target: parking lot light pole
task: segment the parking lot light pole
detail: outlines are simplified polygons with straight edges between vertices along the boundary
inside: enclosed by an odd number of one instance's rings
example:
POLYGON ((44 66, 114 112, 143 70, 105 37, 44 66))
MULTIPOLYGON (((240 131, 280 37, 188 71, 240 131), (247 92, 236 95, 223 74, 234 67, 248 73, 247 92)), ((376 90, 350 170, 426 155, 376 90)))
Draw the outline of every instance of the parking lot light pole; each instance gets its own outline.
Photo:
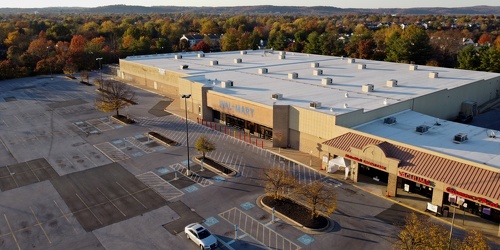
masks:
POLYGON ((100 83, 102 87, 102 60, 103 58, 101 57, 99 58, 97 58, 95 59, 99 61, 100 77, 100 83))
POLYGON ((187 165, 187 174, 189 177, 191 173, 189 172, 191 171, 190 166, 189 147, 189 134, 188 129, 187 104, 187 99, 191 97, 191 94, 184 94, 180 97, 183 98, 185 103, 185 117, 186 135, 186 139, 187 157, 188 158, 187 165))
POLYGON ((50 50, 50 46, 47 46, 47 62, 49 65, 50 72, 51 76, 51 80, 53 80, 53 75, 51 65, 49 61, 50 50))

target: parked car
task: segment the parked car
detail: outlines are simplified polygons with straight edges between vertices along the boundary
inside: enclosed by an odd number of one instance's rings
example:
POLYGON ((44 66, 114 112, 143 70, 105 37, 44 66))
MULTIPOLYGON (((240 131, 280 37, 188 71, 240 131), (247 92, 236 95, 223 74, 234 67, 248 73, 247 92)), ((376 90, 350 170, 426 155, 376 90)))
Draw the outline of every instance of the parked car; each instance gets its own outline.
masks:
POLYGON ((187 238, 192 240, 193 242, 199 246, 201 250, 206 250, 215 249, 217 246, 217 239, 210 232, 210 231, 198 223, 194 223, 187 225, 185 228, 185 233, 187 238))

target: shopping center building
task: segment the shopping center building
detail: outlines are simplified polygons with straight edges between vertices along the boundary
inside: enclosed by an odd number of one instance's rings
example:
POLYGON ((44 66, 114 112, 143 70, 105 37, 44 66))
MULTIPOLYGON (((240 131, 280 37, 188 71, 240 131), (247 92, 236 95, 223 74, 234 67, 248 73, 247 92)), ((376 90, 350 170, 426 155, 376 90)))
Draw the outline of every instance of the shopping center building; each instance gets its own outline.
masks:
MULTIPOLYGON (((454 122, 459 113, 464 117, 477 115, 481 106, 499 98, 500 74, 425 66, 266 50, 211 53, 178 53, 129 57, 121 60, 118 78, 131 84, 171 97, 179 98, 183 94, 192 94, 187 101, 188 112, 198 115, 200 119, 237 127, 256 136, 271 140, 274 147, 290 147, 323 159, 326 169, 330 171, 345 171, 347 177, 357 182, 361 175, 387 184, 387 195, 395 196, 402 190, 421 194, 427 200, 429 211, 441 212, 442 205, 454 204, 494 221, 500 222, 500 133, 487 129, 454 122)), ((180 102, 182 110, 185 103, 180 102)))

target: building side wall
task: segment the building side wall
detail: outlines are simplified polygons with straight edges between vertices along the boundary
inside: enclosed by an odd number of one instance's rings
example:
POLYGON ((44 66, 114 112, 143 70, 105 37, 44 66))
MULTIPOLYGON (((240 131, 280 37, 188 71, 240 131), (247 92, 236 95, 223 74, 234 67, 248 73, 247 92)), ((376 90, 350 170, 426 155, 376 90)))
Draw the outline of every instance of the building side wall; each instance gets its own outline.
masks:
MULTIPOLYGON (((355 111, 348 113, 338 115, 336 121, 336 125, 346 127, 351 127, 355 126, 388 116, 395 113, 401 112, 405 110, 411 109, 412 100, 405 101, 398 103, 390 104, 390 100, 388 106, 381 108, 365 112, 362 108, 355 111)), ((354 106, 350 108, 355 108, 354 106)))
POLYGON ((413 104, 413 110, 417 112, 443 119, 454 119, 458 114, 461 109, 462 102, 467 101, 475 101, 479 105, 483 104, 498 97, 498 91, 500 91, 500 76, 492 79, 479 81, 452 89, 438 91, 422 97, 416 98, 413 104))
POLYGON ((286 105, 273 105, 273 147, 288 147, 289 143, 289 116, 290 106, 286 105))

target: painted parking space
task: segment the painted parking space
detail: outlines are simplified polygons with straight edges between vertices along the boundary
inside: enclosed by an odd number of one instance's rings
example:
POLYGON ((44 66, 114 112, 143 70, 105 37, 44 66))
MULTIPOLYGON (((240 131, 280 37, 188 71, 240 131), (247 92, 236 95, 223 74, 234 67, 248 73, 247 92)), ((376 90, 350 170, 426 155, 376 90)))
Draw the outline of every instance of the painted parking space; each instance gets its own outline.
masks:
POLYGON ((181 196, 185 193, 178 189, 176 187, 169 183, 159 176, 154 173, 150 171, 139 175, 136 175, 136 178, 146 185, 152 189, 166 200, 169 201, 181 196))
POLYGON ((236 207, 219 214, 219 216, 228 222, 233 225, 237 225, 239 230, 245 234, 259 242, 261 244, 271 249, 281 249, 285 250, 290 249, 290 250, 301 249, 301 247, 292 241, 283 236, 247 214, 241 210, 236 207))

